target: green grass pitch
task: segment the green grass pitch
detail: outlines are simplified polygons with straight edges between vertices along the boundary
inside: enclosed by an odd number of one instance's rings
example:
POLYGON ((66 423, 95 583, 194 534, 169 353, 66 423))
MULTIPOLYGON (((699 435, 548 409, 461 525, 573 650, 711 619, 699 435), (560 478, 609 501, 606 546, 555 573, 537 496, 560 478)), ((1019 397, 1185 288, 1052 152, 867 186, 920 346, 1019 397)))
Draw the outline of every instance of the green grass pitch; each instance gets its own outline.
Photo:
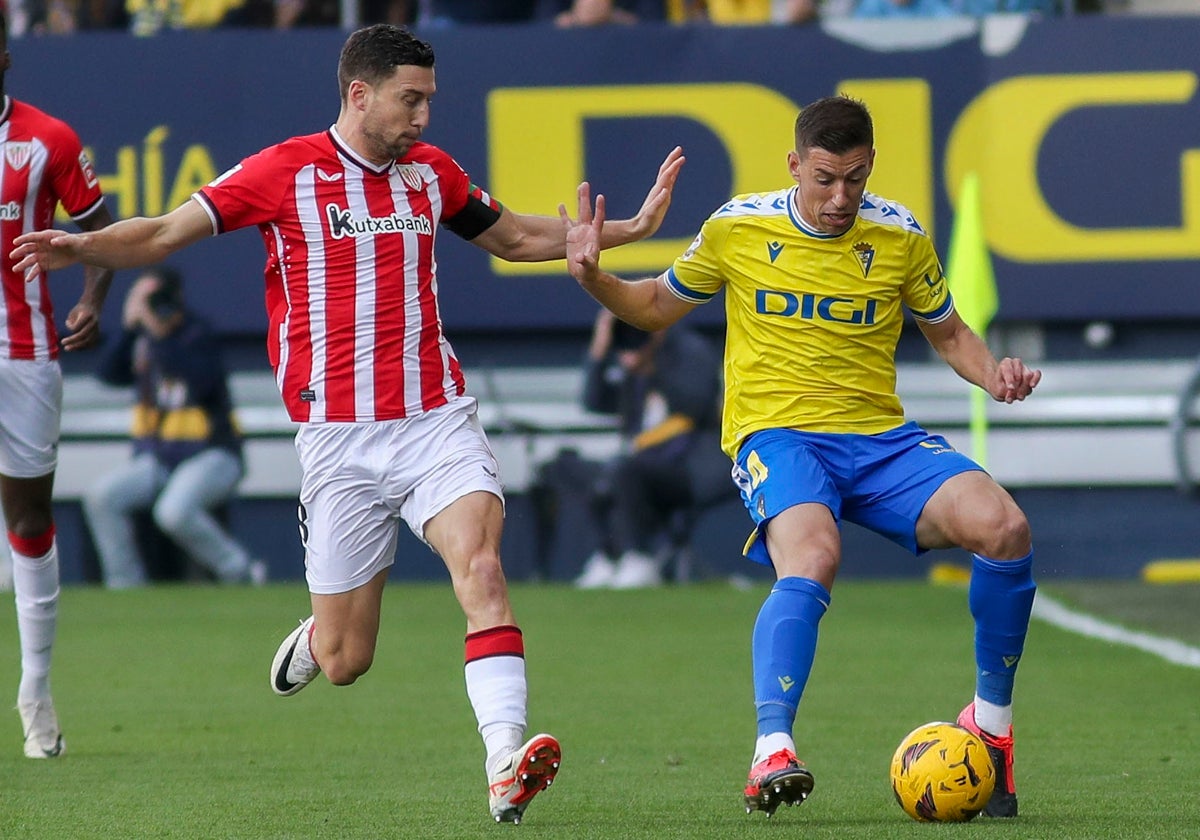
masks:
MULTIPOLYGON (((745 815, 740 796, 755 736, 748 640, 765 585, 743 590, 716 583, 650 591, 581 593, 562 586, 516 585, 512 596, 527 642, 531 731, 552 731, 563 743, 564 763, 556 784, 533 803, 520 827, 492 825, 487 814, 482 752, 462 683, 462 620, 448 585, 392 584, 385 594, 383 626, 374 668, 355 686, 337 689, 322 680, 293 698, 277 698, 268 688, 267 669, 280 639, 307 611, 307 594, 299 584, 275 584, 259 590, 178 585, 124 593, 69 587, 62 596, 53 688, 69 751, 60 761, 23 759, 16 711, 0 727, 0 838, 448 838, 643 838, 1039 838, 1200 838, 1200 670, 1171 665, 1145 654, 1033 623, 1017 685, 1017 771, 1023 816, 1016 820, 930 826, 909 821, 892 799, 887 777, 890 755, 902 736, 921 722, 953 718, 973 691, 972 632, 963 589, 917 583, 846 581, 837 586, 796 730, 799 752, 818 780, 811 800, 772 817, 745 815)), ((0 621, 0 685, 15 702, 18 662, 12 603, 0 621)))

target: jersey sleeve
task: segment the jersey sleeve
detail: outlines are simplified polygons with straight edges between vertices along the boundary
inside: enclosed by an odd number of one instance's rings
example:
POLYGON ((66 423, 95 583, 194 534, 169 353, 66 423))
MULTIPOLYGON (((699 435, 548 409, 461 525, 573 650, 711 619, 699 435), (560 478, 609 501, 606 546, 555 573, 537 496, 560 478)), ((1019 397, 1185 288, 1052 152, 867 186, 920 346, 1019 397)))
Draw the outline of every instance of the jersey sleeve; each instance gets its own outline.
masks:
POLYGON ((66 124, 58 121, 56 134, 51 151, 51 163, 49 170, 53 190, 64 209, 75 222, 89 215, 103 202, 98 176, 75 131, 66 124))
POLYGON ((472 182, 464 169, 449 155, 439 150, 439 155, 433 161, 438 177, 443 203, 442 223, 447 229, 466 240, 471 240, 495 224, 501 216, 502 205, 480 186, 472 182))
POLYGON ((915 233, 911 235, 909 262, 910 269, 902 290, 903 302, 918 320, 933 323, 939 322, 950 316, 955 309, 945 275, 929 237, 923 233, 915 233))
POLYGON ((729 228, 729 220, 710 217, 685 252, 677 258, 667 272, 668 287, 679 298, 693 304, 707 303, 721 290, 725 281, 721 269, 721 256, 729 228))
POLYGON ((481 188, 474 184, 470 184, 467 199, 461 210, 452 217, 444 220, 444 226, 467 241, 475 238, 496 223, 501 215, 502 205, 481 188))
POLYGON ((219 234, 251 226, 268 223, 277 217, 277 212, 285 191, 292 181, 291 172, 276 147, 270 147, 243 160, 192 195, 206 210, 212 218, 215 232, 219 234))

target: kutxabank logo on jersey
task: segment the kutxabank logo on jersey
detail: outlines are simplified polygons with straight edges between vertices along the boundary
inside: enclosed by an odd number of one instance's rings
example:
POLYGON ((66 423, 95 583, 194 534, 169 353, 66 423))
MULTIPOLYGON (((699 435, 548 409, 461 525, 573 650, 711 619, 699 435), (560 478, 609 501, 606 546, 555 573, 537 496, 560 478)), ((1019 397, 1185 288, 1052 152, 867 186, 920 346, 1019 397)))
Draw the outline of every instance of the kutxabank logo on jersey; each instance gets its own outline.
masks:
POLYGON ((428 217, 407 215, 396 213, 381 217, 369 216, 358 218, 349 210, 332 203, 325 206, 331 237, 335 239, 365 235, 375 235, 410 232, 426 235, 432 235, 432 225, 428 217))

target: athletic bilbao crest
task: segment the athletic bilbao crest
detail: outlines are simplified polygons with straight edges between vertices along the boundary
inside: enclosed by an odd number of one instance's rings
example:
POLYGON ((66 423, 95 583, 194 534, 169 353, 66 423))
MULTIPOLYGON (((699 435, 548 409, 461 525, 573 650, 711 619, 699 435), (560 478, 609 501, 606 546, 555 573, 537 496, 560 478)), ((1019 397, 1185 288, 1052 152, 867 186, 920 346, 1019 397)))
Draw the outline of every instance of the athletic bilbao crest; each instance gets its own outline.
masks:
POLYGON ((412 190, 417 191, 421 190, 424 185, 424 181, 422 176, 415 166, 408 164, 398 164, 397 169, 403 182, 412 190))
POLYGON ((9 167, 16 170, 22 169, 28 165, 32 156, 32 142, 10 142, 5 143, 5 157, 9 167))

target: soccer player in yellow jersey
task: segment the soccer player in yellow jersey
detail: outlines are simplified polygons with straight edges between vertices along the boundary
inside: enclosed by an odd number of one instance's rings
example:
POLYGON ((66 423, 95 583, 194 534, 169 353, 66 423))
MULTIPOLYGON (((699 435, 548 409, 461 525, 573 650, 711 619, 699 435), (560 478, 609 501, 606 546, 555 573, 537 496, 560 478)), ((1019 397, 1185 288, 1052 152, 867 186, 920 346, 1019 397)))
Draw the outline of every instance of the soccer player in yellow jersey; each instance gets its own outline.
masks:
POLYGON ((773 814, 779 805, 801 803, 813 789, 813 776, 796 757, 792 729, 815 654, 818 622, 826 610, 841 557, 839 522, 844 519, 869 528, 918 554, 933 548, 963 547, 974 555, 968 602, 975 621, 976 693, 957 721, 983 738, 999 775, 986 814, 1008 817, 1018 813, 1012 763, 1012 697, 1014 676, 1024 645, 1034 594, 1030 527, 1012 497, 974 462, 906 418, 895 391, 895 350, 906 308, 936 351, 959 375, 1002 402, 1024 400, 1042 376, 1016 358, 997 359, 958 314, 930 238, 903 206, 865 192, 875 153, 871 117, 862 102, 830 96, 804 108, 795 122, 795 148, 786 157, 794 185, 776 192, 736 197, 712 214, 686 252, 658 277, 625 282, 599 267, 599 234, 604 222, 604 201, 581 186, 577 221, 559 208, 568 232, 568 268, 584 289, 621 319, 645 330, 664 329, 724 288, 727 323, 723 447, 734 460, 733 476, 756 527, 745 551, 750 559, 773 567, 778 578, 759 613, 752 635, 753 676, 759 734, 745 791, 746 808, 773 814))

